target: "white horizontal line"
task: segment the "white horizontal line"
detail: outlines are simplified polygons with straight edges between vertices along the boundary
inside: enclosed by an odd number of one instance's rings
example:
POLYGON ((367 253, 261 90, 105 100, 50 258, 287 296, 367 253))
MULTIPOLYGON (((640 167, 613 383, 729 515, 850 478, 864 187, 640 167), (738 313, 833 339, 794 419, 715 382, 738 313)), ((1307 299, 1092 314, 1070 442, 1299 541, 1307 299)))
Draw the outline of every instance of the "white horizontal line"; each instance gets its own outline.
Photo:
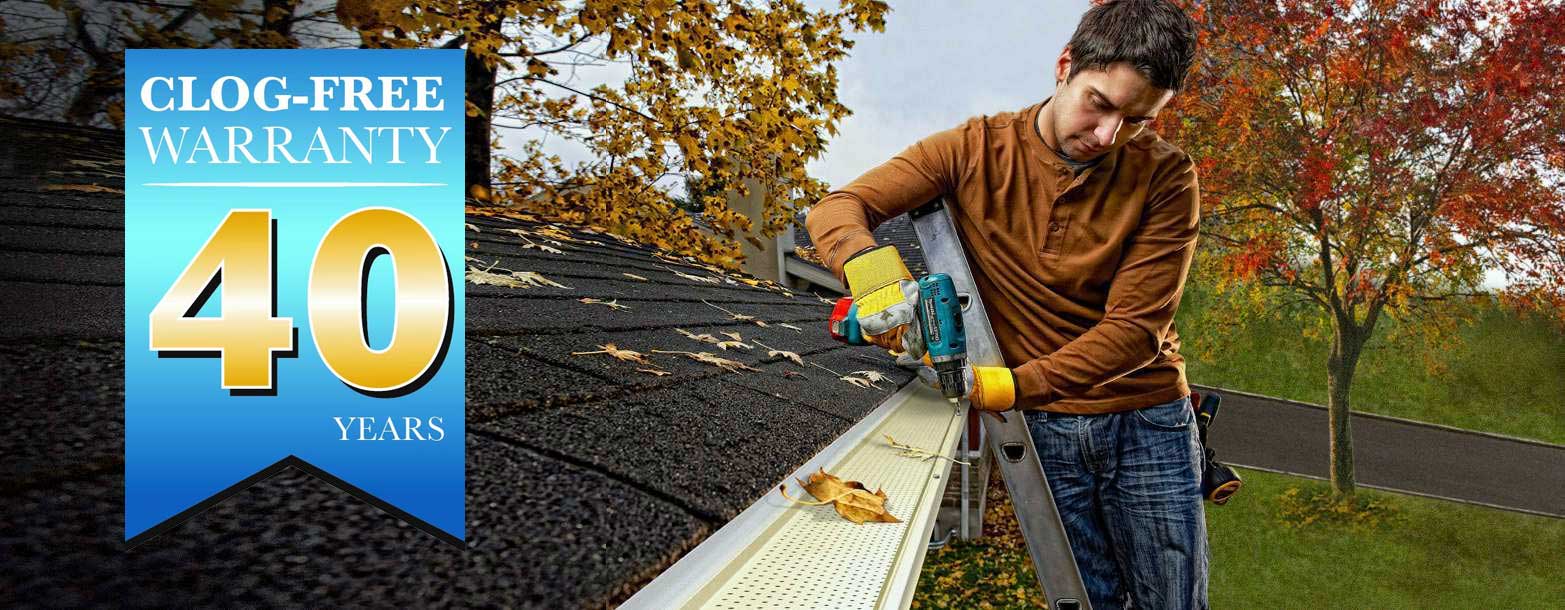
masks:
POLYGON ((444 183, 392 182, 161 182, 159 183, 142 183, 147 187, 227 187, 250 188, 344 188, 367 187, 433 187, 448 186, 444 183))

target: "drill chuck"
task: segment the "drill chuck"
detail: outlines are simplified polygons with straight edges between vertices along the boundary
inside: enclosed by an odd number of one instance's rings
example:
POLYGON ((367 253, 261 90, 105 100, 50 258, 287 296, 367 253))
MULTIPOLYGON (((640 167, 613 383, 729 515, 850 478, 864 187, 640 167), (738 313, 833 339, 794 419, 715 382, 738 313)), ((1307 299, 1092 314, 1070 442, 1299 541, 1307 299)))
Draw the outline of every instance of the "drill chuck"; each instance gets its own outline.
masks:
POLYGON ((938 362, 934 364, 942 390, 942 394, 948 399, 957 400, 965 396, 967 391, 963 371, 963 363, 960 358, 944 362, 938 362))

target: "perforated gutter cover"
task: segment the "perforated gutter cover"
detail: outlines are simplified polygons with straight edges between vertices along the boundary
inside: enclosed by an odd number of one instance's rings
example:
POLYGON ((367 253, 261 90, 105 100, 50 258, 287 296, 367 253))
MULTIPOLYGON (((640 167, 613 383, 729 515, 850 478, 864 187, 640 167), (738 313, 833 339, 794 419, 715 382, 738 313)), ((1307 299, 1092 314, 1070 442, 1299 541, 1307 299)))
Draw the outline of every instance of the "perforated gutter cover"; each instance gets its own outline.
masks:
POLYGON ((871 489, 884 488, 888 496, 887 510, 903 522, 855 524, 839 516, 831 506, 792 506, 775 491, 766 494, 621 605, 623 609, 709 608, 736 609, 765 608, 909 608, 952 462, 948 459, 908 457, 888 444, 883 436, 948 457, 954 454, 965 418, 937 392, 911 381, 785 480, 791 492, 810 497, 793 481, 821 468, 846 480, 858 480, 871 489))

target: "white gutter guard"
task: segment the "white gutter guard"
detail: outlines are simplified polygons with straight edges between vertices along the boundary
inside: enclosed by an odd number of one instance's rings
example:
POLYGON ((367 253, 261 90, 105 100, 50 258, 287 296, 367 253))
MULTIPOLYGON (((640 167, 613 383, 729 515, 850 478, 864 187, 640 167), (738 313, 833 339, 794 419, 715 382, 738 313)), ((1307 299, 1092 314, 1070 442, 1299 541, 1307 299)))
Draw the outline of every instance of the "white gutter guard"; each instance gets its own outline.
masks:
POLYGON ((887 510, 903 522, 855 524, 839 516, 832 506, 801 506, 788 503, 774 488, 630 598, 621 608, 662 610, 672 608, 753 609, 849 608, 858 609, 902 609, 909 608, 952 464, 949 459, 904 457, 883 438, 889 434, 899 442, 946 456, 954 455, 965 420, 965 410, 958 411, 938 393, 916 381, 910 382, 785 480, 791 496, 814 499, 795 482, 822 467, 829 473, 887 491, 887 510))

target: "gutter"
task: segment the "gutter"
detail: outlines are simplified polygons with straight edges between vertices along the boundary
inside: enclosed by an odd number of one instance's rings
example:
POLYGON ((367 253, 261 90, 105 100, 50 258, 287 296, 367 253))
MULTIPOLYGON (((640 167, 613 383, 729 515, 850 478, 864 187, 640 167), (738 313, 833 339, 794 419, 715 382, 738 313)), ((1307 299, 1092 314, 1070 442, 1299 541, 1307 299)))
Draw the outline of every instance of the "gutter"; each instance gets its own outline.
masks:
POLYGON ((910 382, 784 480, 791 492, 810 498, 794 481, 822 468, 845 479, 861 481, 869 488, 885 487, 889 497, 888 510, 903 522, 855 524, 840 517, 831 506, 796 506, 786 501, 774 490, 767 493, 632 596, 621 609, 650 609, 722 607, 794 607, 904 609, 909 607, 953 462, 948 460, 905 457, 888 445, 882 435, 891 434, 897 441, 947 456, 955 454, 965 423, 965 410, 957 411, 937 392, 915 381, 910 382))

